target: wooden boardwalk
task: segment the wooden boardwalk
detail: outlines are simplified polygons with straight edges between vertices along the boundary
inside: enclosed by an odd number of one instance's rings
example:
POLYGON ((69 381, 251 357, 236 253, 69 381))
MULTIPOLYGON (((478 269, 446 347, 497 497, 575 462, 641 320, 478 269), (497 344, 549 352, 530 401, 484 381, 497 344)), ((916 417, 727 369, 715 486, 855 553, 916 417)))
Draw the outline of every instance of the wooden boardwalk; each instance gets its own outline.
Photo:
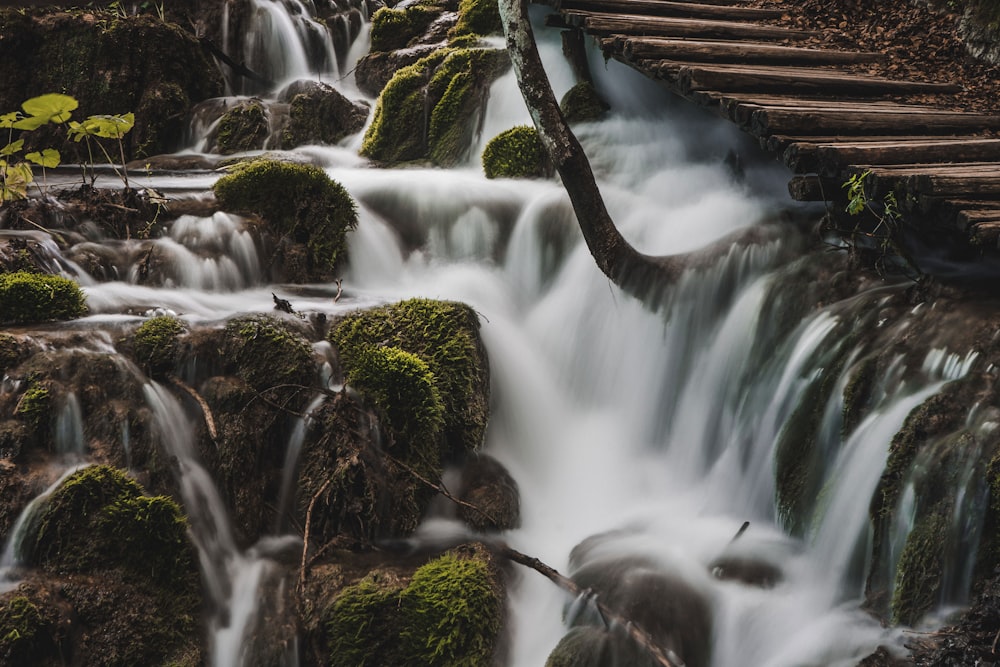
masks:
POLYGON ((918 220, 965 243, 996 249, 1000 238, 1000 116, 958 111, 948 97, 962 90, 954 84, 883 78, 857 72, 865 64, 882 60, 882 54, 802 46, 817 33, 772 24, 781 11, 740 6, 739 0, 701 0, 697 2, 658 0, 540 0, 557 10, 545 19, 548 26, 594 36, 607 56, 623 62, 695 103, 713 110, 759 140, 761 147, 783 161, 794 173, 788 187, 795 200, 844 202, 843 183, 853 175, 868 172, 867 188, 872 199, 893 191, 908 219, 918 220))

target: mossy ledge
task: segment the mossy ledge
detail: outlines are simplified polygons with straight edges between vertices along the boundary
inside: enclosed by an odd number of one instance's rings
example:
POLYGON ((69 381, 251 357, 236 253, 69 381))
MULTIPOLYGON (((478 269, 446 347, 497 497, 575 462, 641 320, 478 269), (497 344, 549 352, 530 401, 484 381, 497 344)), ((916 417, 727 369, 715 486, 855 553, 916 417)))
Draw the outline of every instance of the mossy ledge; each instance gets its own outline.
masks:
POLYGON ((262 218, 277 241, 278 255, 285 267, 286 278, 300 280, 325 280, 333 277, 346 250, 346 234, 357 226, 357 209, 354 200, 341 184, 333 180, 320 168, 310 165, 293 164, 269 160, 258 160, 238 165, 233 172, 219 179, 212 187, 222 209, 244 213, 257 214, 262 218), (306 267, 294 267, 295 244, 306 247, 306 267))
POLYGON ((158 316, 148 320, 138 327, 133 336, 133 351, 136 361, 147 370, 152 377, 163 377, 176 366, 179 352, 179 339, 185 328, 178 319, 168 316, 158 316))

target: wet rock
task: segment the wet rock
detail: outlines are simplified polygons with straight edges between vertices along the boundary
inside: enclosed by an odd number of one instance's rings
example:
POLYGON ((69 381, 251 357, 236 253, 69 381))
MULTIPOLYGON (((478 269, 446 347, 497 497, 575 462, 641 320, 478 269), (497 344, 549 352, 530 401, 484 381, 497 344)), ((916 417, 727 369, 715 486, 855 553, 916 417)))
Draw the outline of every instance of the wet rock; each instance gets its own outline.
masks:
POLYGON ((471 456, 461 468, 461 481, 457 496, 460 500, 482 511, 477 511, 462 505, 458 506, 458 516, 468 525, 479 532, 489 532, 516 529, 520 524, 520 497, 517 483, 503 465, 491 456, 479 453, 471 456))
POLYGON ((288 125, 281 131, 281 147, 286 148, 307 144, 335 144, 345 137, 358 132, 363 128, 370 110, 367 104, 352 102, 333 87, 318 82, 308 81, 298 81, 286 88, 279 96, 279 100, 290 104, 288 125))
POLYGON ((382 7, 371 16, 371 52, 385 52, 403 49, 415 42, 426 44, 440 39, 434 39, 435 35, 425 35, 431 25, 445 13, 446 7, 432 0, 425 0, 400 8, 382 7))
POLYGON ((604 117, 610 109, 610 105, 599 95, 592 83, 582 82, 575 85, 566 92, 560 101, 560 107, 567 123, 573 124, 575 123, 597 121, 604 117))
POLYGON ((180 321, 173 317, 167 316, 158 316, 150 319, 143 323, 134 333, 132 343, 133 352, 138 363, 147 370, 151 377, 161 378, 173 370, 177 364, 180 345, 179 339, 184 330, 183 326, 180 321))
POLYGON ((217 152, 226 155, 262 149, 270 133, 269 113, 260 99, 253 98, 239 103, 224 113, 220 119, 214 139, 214 144, 217 152))
POLYGON ((487 178, 544 178, 552 175, 554 170, 535 127, 519 126, 501 133, 490 140, 483 152, 482 161, 484 172, 487 178))
POLYGON ((360 59, 355 69, 355 79, 359 89, 364 93, 377 98, 398 70, 414 64, 441 48, 441 44, 431 44, 385 52, 372 52, 360 59))

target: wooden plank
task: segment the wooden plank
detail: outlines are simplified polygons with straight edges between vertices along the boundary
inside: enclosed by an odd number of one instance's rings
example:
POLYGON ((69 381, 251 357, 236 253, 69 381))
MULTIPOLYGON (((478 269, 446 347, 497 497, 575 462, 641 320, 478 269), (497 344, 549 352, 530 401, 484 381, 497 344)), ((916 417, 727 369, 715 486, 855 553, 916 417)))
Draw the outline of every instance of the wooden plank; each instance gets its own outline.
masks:
POLYGON ((906 191, 912 196, 926 195, 951 196, 955 197, 964 196, 1000 196, 1000 164, 998 164, 992 173, 977 172, 957 173, 928 173, 910 176, 906 182, 906 191))
POLYGON ((837 112, 851 114, 884 113, 927 113, 930 109, 925 106, 896 104, 891 102, 871 101, 839 101, 835 100, 815 101, 803 101, 799 104, 794 102, 781 106, 771 106, 732 100, 722 106, 723 115, 739 125, 744 130, 754 132, 755 114, 759 111, 796 113, 801 112, 817 112, 833 114, 837 112))
POLYGON ((702 89, 731 92, 754 92, 758 93, 795 91, 810 95, 828 95, 849 94, 861 97, 929 93, 952 93, 960 91, 960 87, 954 84, 897 80, 797 67, 775 67, 759 66, 755 67, 699 65, 685 68, 680 75, 680 85, 683 92, 702 89))
POLYGON ((757 42, 667 39, 663 38, 633 38, 625 41, 623 52, 625 57, 633 60, 645 58, 690 62, 710 62, 748 64, 825 65, 868 63, 886 59, 884 55, 877 53, 794 47, 757 42))
POLYGON ((916 134, 922 132, 929 134, 942 134, 959 131, 975 131, 1000 128, 1000 117, 973 113, 929 111, 922 112, 875 109, 869 111, 809 109, 797 110, 773 109, 764 108, 753 112, 750 131, 759 136, 774 134, 890 134, 897 132, 904 134, 916 134))
POLYGON ((779 18, 783 14, 782 10, 688 2, 678 2, 666 0, 552 0, 554 9, 572 11, 577 10, 604 13, 616 13, 637 16, 654 16, 739 21, 752 21, 779 18))
POLYGON ((987 247, 995 248, 1000 247, 1000 215, 998 218, 993 220, 977 222, 971 225, 969 229, 969 239, 971 244, 987 247))
POLYGON ((816 35, 815 31, 794 30, 773 26, 721 21, 700 20, 664 17, 644 17, 640 18, 615 14, 593 14, 575 11, 565 11, 563 14, 568 25, 583 28, 593 34, 622 34, 633 35, 737 40, 742 39, 765 40, 803 40, 816 35))
POLYGON ((988 161, 1000 161, 1000 139, 978 139, 956 138, 942 140, 829 144, 818 146, 816 150, 817 172, 832 176, 852 164, 898 165, 918 163, 966 163, 988 161))
POLYGON ((841 190, 841 183, 835 180, 823 178, 815 175, 800 175, 792 178, 788 184, 788 191, 793 200, 798 201, 818 202, 829 201, 841 190))

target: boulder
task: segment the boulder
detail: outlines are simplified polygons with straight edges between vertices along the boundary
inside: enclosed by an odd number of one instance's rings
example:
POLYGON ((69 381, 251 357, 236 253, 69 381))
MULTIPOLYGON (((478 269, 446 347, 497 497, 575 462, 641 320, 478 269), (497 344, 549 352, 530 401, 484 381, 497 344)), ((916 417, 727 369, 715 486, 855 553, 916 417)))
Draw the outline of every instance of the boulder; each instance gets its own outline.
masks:
POLYGON ((344 138, 360 131, 366 122, 370 109, 366 103, 354 103, 332 87, 322 83, 310 81, 298 81, 287 87, 279 96, 279 101, 289 104, 288 121, 281 133, 281 146, 286 149, 306 144, 335 144, 344 138))

